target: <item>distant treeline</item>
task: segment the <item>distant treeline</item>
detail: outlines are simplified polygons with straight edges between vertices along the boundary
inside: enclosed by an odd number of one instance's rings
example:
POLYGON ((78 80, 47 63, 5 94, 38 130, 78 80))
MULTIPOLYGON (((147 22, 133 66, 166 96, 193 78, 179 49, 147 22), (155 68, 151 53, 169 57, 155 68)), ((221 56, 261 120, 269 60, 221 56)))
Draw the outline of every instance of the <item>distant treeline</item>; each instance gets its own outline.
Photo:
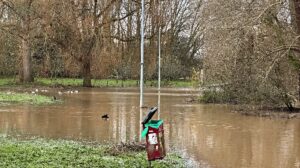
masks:
MULTIPOLYGON (((35 0, 2 0, 0 4, 0 75, 10 76, 17 75, 21 82, 33 82, 35 77, 82 77, 84 86, 91 86, 91 79, 99 78, 138 79, 140 72, 140 60, 141 2, 132 0, 123 0, 119 1, 113 0, 70 0, 66 1, 58 0, 45 1, 35 0)), ((147 79, 153 79, 157 77, 158 47, 158 33, 161 28, 162 78, 167 79, 175 79, 191 77, 193 68, 198 70, 201 66, 200 48, 203 43, 199 23, 197 11, 201 8, 195 1, 167 0, 163 1, 150 0, 145 2, 145 75, 147 79)))

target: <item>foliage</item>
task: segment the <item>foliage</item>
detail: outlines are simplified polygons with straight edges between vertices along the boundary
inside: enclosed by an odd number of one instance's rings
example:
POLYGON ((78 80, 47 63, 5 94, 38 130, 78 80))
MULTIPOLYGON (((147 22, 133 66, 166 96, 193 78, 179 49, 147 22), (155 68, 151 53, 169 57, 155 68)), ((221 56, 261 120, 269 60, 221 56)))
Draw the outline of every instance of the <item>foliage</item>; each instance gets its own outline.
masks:
MULTIPOLYGON (((292 14, 293 6, 286 0, 279 2, 275 0, 267 1, 265 0, 261 1, 255 0, 250 2, 246 1, 242 1, 238 3, 234 0, 225 1, 213 0, 206 3, 206 7, 204 10, 205 18, 215 18, 207 22, 204 47, 205 55, 204 61, 205 81, 204 86, 217 85, 228 97, 228 101, 241 104, 252 104, 266 106, 285 106, 292 107, 298 95, 299 71, 299 53, 295 52, 291 46, 297 46, 298 35, 294 32, 294 21, 296 20, 292 14)), ((211 97, 216 94, 209 94, 206 96, 211 97)))
POLYGON ((8 34, 0 31, 0 75, 3 76, 11 76, 15 74, 16 73, 17 65, 16 67, 17 63, 16 57, 17 55, 17 47, 18 45, 17 40, 12 37, 8 34))
MULTIPOLYGON (((113 149, 108 145, 102 145, 96 144, 92 145, 84 144, 79 142, 59 140, 45 140, 41 139, 27 140, 18 140, 0 137, 0 167, 81 167, 131 167, 147 167, 148 163, 145 152, 129 151, 112 155, 110 154, 113 149)), ((152 166, 161 168, 166 167, 184 167, 184 161, 174 154, 171 154, 161 161, 156 161, 152 163, 152 166)))
POLYGON ((223 103, 230 102, 231 100, 229 96, 223 91, 218 91, 214 89, 210 89, 212 90, 207 90, 202 92, 202 94, 199 98, 199 102, 204 103, 223 103))

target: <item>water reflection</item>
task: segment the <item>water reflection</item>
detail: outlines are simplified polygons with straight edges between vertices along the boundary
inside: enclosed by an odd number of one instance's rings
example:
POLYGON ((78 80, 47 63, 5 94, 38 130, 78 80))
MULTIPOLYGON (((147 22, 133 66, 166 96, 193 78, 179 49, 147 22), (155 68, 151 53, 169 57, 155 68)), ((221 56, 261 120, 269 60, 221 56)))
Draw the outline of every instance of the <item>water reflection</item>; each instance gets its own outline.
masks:
MULTIPOLYGON (((154 118, 160 118, 164 120, 165 136, 167 148, 174 147, 181 150, 187 156, 199 161, 205 161, 212 167, 223 167, 227 168, 238 167, 262 167, 266 168, 281 167, 300 167, 300 120, 286 120, 282 119, 272 120, 264 118, 248 117, 232 113, 229 113, 229 107, 218 105, 191 105, 184 102, 185 96, 195 93, 184 90, 179 91, 167 90, 158 91, 154 90, 146 90, 145 99, 145 104, 147 105, 160 107, 159 112, 154 118)), ((94 140, 101 142, 111 141, 115 142, 136 141, 140 140, 140 134, 142 130, 141 123, 148 110, 139 108, 139 99, 138 90, 134 89, 86 89, 81 91, 76 95, 64 95, 59 98, 64 99, 64 104, 47 106, 42 107, 38 106, 23 105, 15 106, 4 106, 0 107, 0 133, 13 135, 17 134, 39 136, 51 138, 78 139, 94 140), (108 114, 110 117, 108 121, 100 119, 103 114, 108 114)))

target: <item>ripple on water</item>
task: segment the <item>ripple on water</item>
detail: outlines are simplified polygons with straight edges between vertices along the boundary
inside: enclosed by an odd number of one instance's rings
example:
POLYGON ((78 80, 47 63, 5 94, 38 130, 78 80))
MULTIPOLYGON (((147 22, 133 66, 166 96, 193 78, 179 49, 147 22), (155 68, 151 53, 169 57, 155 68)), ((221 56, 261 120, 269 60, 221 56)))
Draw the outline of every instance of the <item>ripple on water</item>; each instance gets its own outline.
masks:
POLYGON ((3 112, 3 113, 10 112, 17 112, 14 110, 4 109, 0 109, 0 113, 3 112))

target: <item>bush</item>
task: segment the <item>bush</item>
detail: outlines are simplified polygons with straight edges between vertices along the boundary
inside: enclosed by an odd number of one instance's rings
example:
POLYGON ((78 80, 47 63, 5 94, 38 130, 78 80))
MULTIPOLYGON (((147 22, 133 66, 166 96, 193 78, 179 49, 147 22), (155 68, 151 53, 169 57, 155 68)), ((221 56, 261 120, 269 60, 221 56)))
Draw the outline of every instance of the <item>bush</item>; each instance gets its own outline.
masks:
POLYGON ((202 95, 200 96, 199 101, 203 103, 221 103, 230 102, 230 99, 228 95, 223 91, 219 91, 215 89, 213 90, 209 90, 203 91, 202 95))

